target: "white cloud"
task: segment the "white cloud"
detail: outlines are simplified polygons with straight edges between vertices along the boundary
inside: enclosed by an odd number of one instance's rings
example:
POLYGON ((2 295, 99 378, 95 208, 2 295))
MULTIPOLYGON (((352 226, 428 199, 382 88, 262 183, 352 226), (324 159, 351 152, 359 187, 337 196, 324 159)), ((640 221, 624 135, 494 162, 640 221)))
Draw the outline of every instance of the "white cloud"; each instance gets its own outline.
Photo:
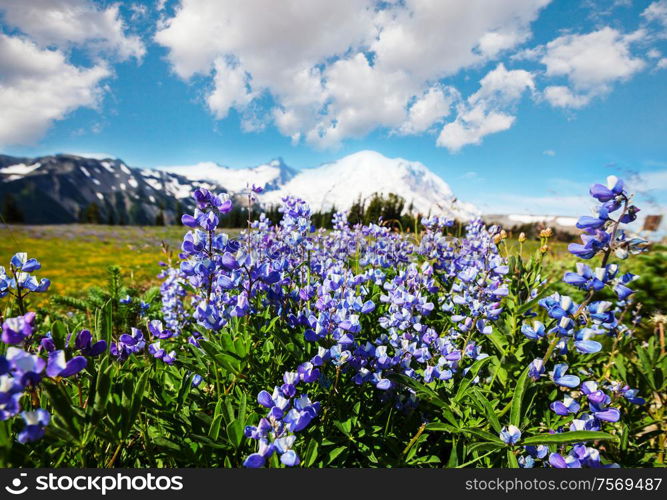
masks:
POLYGON ((29 40, 0 34, 0 108, 2 112, 0 123, 0 146, 12 144, 27 144, 40 138, 54 121, 64 118, 68 113, 79 107, 97 107, 103 92, 99 82, 110 75, 109 69, 103 63, 89 68, 78 68, 68 63, 63 53, 57 50, 42 49, 29 40))
POLYGON ((222 119, 226 117, 230 108, 235 107, 243 108, 252 100, 253 94, 250 87, 249 76, 239 65, 221 58, 215 61, 214 84, 214 89, 207 98, 207 104, 217 119, 222 119))
MULTIPOLYGON (((0 0, 0 17, 3 25, 11 28, 11 35, 0 33, 0 108, 3 112, 0 127, 0 145, 33 143, 45 134, 54 121, 63 119, 69 113, 80 107, 98 108, 107 88, 100 84, 103 79, 112 76, 111 63, 133 58, 139 61, 145 53, 145 47, 139 37, 128 33, 117 3, 102 8, 90 0, 0 0), (71 54, 75 48, 88 55, 89 64, 84 66, 71 62, 71 54)), ((133 18, 144 15, 147 9, 134 3, 130 8, 133 18)), ((95 134, 99 127, 94 127, 88 130, 95 134)))
POLYGON ((648 22, 654 21, 659 23, 667 27, 667 0, 660 0, 650 4, 641 14, 648 22))
POLYGON ((667 192, 667 169, 656 171, 642 172, 631 177, 628 182, 629 186, 628 187, 630 191, 643 193, 648 192, 667 192))
POLYGON ((66 48, 73 46, 83 46, 95 56, 104 55, 124 60, 131 58, 141 59, 145 52, 145 48, 139 37, 134 35, 128 35, 119 11, 118 3, 105 8, 99 8, 92 2, 88 0, 0 0, 0 10, 4 15, 4 23, 18 28, 43 48, 51 47, 66 48))
POLYGON ((549 0, 508 0, 503 2, 443 0, 438 2, 426 0, 405 0, 401 2, 381 2, 374 0, 311 0, 307 2, 286 0, 277 5, 272 0, 183 0, 172 17, 160 22, 155 40, 169 50, 168 58, 176 74, 187 80, 198 74, 213 78, 213 98, 207 101, 214 116, 225 116, 231 107, 242 111, 261 96, 271 95, 276 107, 269 113, 280 132, 296 141, 304 140, 319 146, 332 146, 349 137, 359 137, 379 127, 402 133, 422 133, 444 118, 449 107, 450 94, 440 82, 443 78, 493 59, 529 38, 530 24, 549 0), (235 61, 235 66, 227 71, 245 74, 244 92, 239 93, 239 85, 226 86, 228 80, 218 66, 221 59, 235 61))
POLYGON ((656 66, 658 69, 662 69, 667 68, 667 58, 662 57, 664 58, 659 59, 656 65, 656 66))
POLYGON ((459 151, 463 147, 470 144, 480 144, 483 138, 487 135, 507 130, 513 125, 515 118, 510 112, 520 99, 526 90, 534 91, 535 87, 532 73, 524 70, 509 70, 501 63, 480 81, 480 89, 459 105, 456 119, 444 126, 437 140, 437 145, 444 147, 453 152, 459 151))
POLYGON ((398 132, 402 134, 420 134, 430 129, 434 125, 449 115, 452 106, 460 97, 457 90, 452 87, 445 87, 438 85, 428 89, 425 93, 414 101, 409 107, 407 120, 398 127, 398 132))
POLYGON ((590 94, 575 94, 568 86, 549 86, 544 89, 544 97, 553 107, 574 108, 581 108, 587 105, 594 96, 590 94))
POLYGON ((556 156, 556 152, 554 150, 548 149, 543 152, 544 155, 552 157, 556 156))
POLYGON ((614 29, 606 27, 587 34, 570 34, 559 37, 545 45, 540 62, 546 66, 545 76, 550 77, 565 77, 570 85, 568 86, 558 85, 548 86, 544 92, 545 99, 554 106, 579 108, 587 104, 594 98, 610 91, 613 83, 626 80, 645 67, 645 61, 631 54, 631 45, 643 36, 643 32, 635 32, 627 36, 614 29))

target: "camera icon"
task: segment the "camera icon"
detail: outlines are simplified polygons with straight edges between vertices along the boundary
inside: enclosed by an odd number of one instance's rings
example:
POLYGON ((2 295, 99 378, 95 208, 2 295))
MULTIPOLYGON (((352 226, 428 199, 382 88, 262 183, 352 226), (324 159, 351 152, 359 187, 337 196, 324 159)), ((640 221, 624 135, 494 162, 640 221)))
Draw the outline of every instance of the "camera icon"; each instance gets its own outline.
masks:
POLYGON ((20 477, 14 478, 11 483, 11 486, 5 486, 5 490, 9 493, 15 495, 19 495, 24 493, 28 490, 28 486, 21 487, 22 483, 22 478, 27 476, 27 473, 20 473, 20 477))

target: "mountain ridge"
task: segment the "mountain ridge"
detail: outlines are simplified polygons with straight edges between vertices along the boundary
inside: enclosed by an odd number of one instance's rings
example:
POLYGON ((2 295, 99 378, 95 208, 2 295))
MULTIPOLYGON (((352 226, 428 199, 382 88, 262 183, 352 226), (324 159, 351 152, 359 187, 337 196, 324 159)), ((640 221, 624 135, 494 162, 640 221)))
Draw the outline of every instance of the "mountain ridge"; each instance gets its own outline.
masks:
POLYGON ((102 160, 67 154, 58 154, 33 158, 0 156, 0 207, 4 213, 10 212, 12 216, 10 222, 45 223, 100 222, 118 224, 154 224, 160 218, 166 223, 176 220, 181 210, 193 208, 191 192, 198 187, 221 189, 219 186, 204 182, 193 181, 173 173, 129 167, 122 160, 109 158, 102 160))
POLYGON ((421 163, 400 158, 388 158, 374 151, 360 151, 334 161, 311 168, 299 170, 289 166, 280 157, 250 168, 236 169, 210 162, 203 162, 188 166, 157 167, 152 169, 131 167, 118 158, 89 157, 63 153, 33 158, 0 155, 0 211, 7 212, 8 202, 14 214, 19 213, 23 222, 40 223, 102 222, 124 224, 152 224, 158 221, 168 223, 176 221, 183 210, 194 208, 190 193, 198 187, 229 193, 242 203, 251 185, 260 186, 264 191, 257 195, 257 202, 264 207, 279 204, 286 195, 298 196, 309 203, 314 212, 349 208, 360 199, 366 201, 376 194, 396 194, 405 200, 405 205, 417 213, 446 215, 462 220, 468 220, 480 214, 476 207, 458 200, 447 183, 421 163))

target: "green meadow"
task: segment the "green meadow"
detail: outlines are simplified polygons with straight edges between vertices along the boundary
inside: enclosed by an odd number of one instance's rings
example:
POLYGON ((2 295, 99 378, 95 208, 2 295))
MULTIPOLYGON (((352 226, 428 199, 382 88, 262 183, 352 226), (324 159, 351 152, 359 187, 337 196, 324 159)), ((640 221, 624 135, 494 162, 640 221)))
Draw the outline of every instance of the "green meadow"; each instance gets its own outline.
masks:
MULTIPOLYGON (((13 254, 20 251, 28 251, 30 256, 40 259, 42 267, 36 276, 48 278, 53 282, 48 293, 39 296, 40 304, 53 295, 83 296, 90 287, 105 285, 108 275, 107 270, 109 266, 119 266, 126 286, 142 291, 159 284, 160 261, 167 261, 170 253, 176 260, 182 238, 187 228, 180 226, 117 226, 82 224, 62 225, 0 225, 0 265, 6 265, 13 254)), ((628 260, 625 270, 640 275, 641 279, 636 284, 638 298, 650 313, 662 311, 667 300, 667 247, 655 244, 649 253, 628 260)), ((545 279, 557 279, 573 268, 577 260, 567 250, 567 242, 551 241, 545 256, 545 279)), ((520 244, 514 235, 500 244, 501 254, 516 254, 520 251, 526 257, 533 255, 539 250, 539 241, 528 240, 520 244)), ((224 229, 232 237, 241 229, 224 229)))

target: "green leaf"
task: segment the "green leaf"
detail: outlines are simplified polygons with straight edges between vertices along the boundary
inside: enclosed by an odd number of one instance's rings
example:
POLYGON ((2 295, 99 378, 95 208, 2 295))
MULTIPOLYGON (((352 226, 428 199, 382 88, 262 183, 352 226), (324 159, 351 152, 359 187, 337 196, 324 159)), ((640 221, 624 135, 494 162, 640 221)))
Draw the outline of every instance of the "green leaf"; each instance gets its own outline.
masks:
POLYGON ((96 382, 94 402, 94 412, 96 415, 100 415, 104 413, 109 397, 111 386, 111 373, 114 365, 109 363, 108 358, 105 358, 100 364, 96 382))
POLYGON ((113 340, 113 307, 112 300, 108 300, 103 307, 96 310, 96 329, 99 333, 101 338, 107 342, 109 346, 113 340))
POLYGON ((59 417, 59 421, 75 438, 79 438, 80 428, 78 415, 74 410, 74 405, 67 393, 62 384, 56 384, 46 383, 42 385, 46 390, 53 407, 59 417))
POLYGON ((58 349, 64 349, 67 335, 67 330, 64 324, 60 321, 55 321, 52 325, 51 329, 53 341, 58 349))
POLYGON ((241 422, 236 420, 227 425, 226 430, 228 438, 235 448, 239 448, 241 444, 243 437, 243 426, 241 422))
POLYGON ((330 464, 342 453, 347 450, 347 446, 340 446, 330 451, 328 457, 328 463, 330 464))
POLYGON ((505 345, 507 347, 508 343, 506 336, 501 332, 499 328, 493 328, 492 333, 486 337, 491 341, 499 352, 502 357, 506 355, 505 345))
POLYGON ((510 424, 519 427, 522 414, 521 412, 522 402, 526 389, 529 371, 529 367, 526 367, 519 379, 515 388, 513 397, 511 402, 510 419, 510 424))
POLYGON ((306 467, 312 467, 317 459, 318 448, 318 444, 315 439, 311 439, 306 449, 306 451, 303 457, 303 465, 306 467))
POLYGON ((488 432, 483 430, 468 428, 470 429, 463 429, 462 432, 474 435, 481 438, 486 442, 494 444, 498 447, 505 447, 506 445, 499 437, 488 432))
POLYGON ((127 437, 136 421, 140 411, 144 395, 149 374, 149 370, 145 370, 136 384, 132 397, 128 415, 128 420, 125 424, 125 436, 127 437))
POLYGON ((215 409, 213 418, 209 429, 208 436, 214 441, 218 440, 221 424, 223 419, 222 408, 222 398, 217 403, 215 409))
POLYGON ((572 431, 568 432, 553 434, 543 434, 529 437, 521 441, 521 445, 558 444, 562 444, 589 441, 606 440, 619 440, 616 436, 604 432, 596 431, 572 431))
POLYGON ((486 415, 492 428, 498 433, 499 433, 501 429, 501 425, 496 414, 495 409, 491 405, 487 398, 483 395, 479 389, 474 388, 468 392, 469 397, 470 397, 479 409, 483 411, 486 415))
POLYGON ((507 452, 508 465, 512 468, 519 468, 519 465, 516 456, 513 452, 512 450, 508 449, 507 452))
POLYGON ((486 364, 492 360, 496 359, 495 356, 491 356, 478 360, 473 364, 463 380, 459 383, 459 387, 453 401, 457 402, 461 400, 466 394, 467 390, 471 383, 477 376, 482 367, 486 364))
POLYGON ((172 441, 165 438, 161 436, 155 436, 152 440, 153 444, 160 447, 169 449, 170 450, 180 452, 182 451, 180 446, 172 441))
POLYGON ((434 422, 426 425, 425 430, 435 432, 441 432, 456 433, 460 432, 459 428, 440 422, 434 422))

